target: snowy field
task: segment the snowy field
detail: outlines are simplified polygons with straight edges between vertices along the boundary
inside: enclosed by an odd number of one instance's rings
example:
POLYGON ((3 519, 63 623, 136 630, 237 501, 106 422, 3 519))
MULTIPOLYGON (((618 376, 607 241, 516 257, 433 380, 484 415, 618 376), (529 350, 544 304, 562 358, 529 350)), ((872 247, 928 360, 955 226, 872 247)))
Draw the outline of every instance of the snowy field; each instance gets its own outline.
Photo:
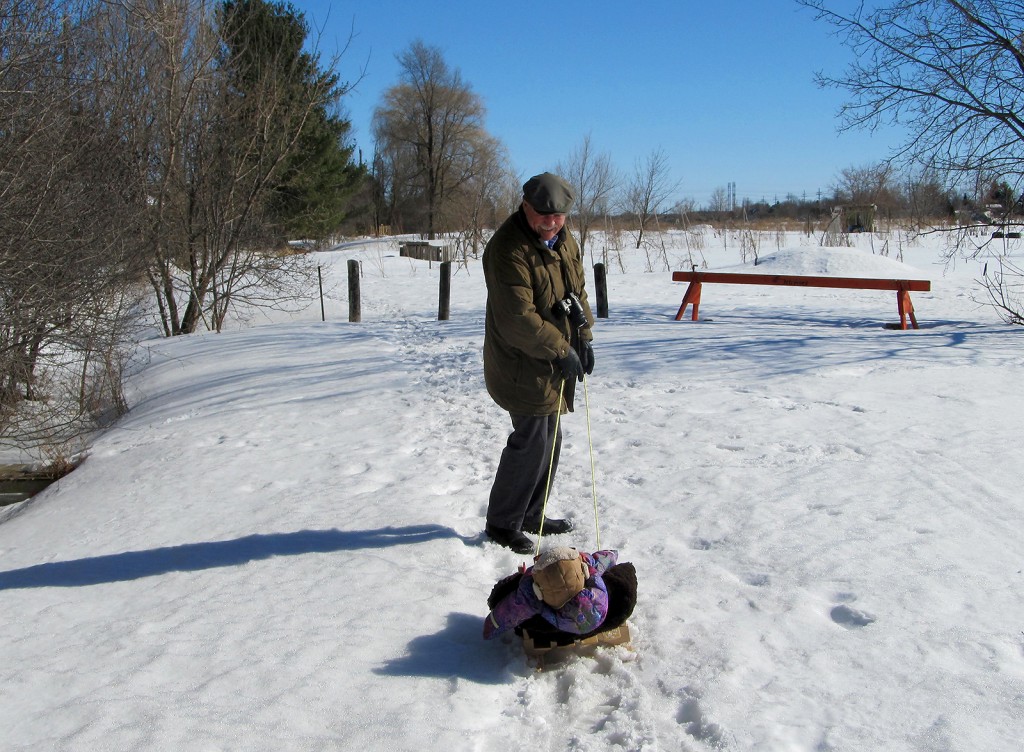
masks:
MULTIPOLYGON (((1023 333, 972 301, 982 262, 943 268, 937 240, 887 250, 881 238, 857 235, 858 248, 822 249, 813 238, 794 233, 762 243, 760 272, 927 278, 934 291, 913 294, 920 330, 893 332, 897 298, 893 292, 709 285, 704 288, 700 322, 673 320, 685 288, 636 250, 609 265, 610 316, 595 328, 596 370, 587 382, 601 545, 636 565, 640 587, 631 648, 613 647, 535 672, 513 636, 485 644, 480 635, 490 586, 526 560, 481 539, 488 489, 510 424, 483 389, 481 354, 485 291, 478 260, 454 273, 451 321, 437 322, 437 266, 398 257, 395 242, 358 243, 318 255, 327 280, 326 323, 316 301, 301 315, 226 332, 147 342, 129 389, 131 413, 95 441, 83 466, 32 500, 0 510, 0 743, 3 750, 553 750, 846 750, 997 752, 1019 749, 1024 735, 1024 509, 1021 458, 1023 333), (362 259, 362 324, 347 323, 346 260, 362 259)), ((586 410, 564 418, 565 446, 549 513, 575 519, 578 532, 551 540, 593 550, 597 541, 586 410)), ((698 252, 712 269, 741 269, 740 245, 709 233, 698 252)), ((665 252, 673 269, 690 268, 686 235, 669 235, 665 252)))

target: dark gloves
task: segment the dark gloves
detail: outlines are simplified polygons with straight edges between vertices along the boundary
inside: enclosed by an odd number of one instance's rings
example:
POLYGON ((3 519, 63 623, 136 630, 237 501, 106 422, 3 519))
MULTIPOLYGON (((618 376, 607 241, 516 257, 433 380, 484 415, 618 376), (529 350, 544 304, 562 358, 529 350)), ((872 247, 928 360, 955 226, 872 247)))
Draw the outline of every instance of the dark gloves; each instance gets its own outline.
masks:
POLYGON ((569 347, 566 355, 556 360, 562 372, 563 378, 567 380, 574 378, 582 380, 585 374, 584 368, 580 358, 572 347, 569 347))
POLYGON ((594 369, 595 359, 593 347, 589 341, 584 341, 581 345, 581 349, 579 355, 584 372, 588 375, 592 374, 594 369))
POLYGON ((569 347, 567 354, 557 361, 565 379, 575 378, 582 381, 585 375, 593 374, 595 357, 592 345, 589 341, 581 342, 579 355, 572 347, 569 347))

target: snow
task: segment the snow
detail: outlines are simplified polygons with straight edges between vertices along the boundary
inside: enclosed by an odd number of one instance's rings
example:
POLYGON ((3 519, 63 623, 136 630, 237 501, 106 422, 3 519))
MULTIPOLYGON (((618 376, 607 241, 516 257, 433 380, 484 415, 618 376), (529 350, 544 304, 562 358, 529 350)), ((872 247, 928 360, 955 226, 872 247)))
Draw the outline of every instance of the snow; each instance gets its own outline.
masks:
POLYGON ((796 275, 850 277, 857 278, 874 277, 890 279, 928 279, 925 270, 915 269, 902 262, 880 255, 872 255, 867 263, 863 250, 843 247, 833 248, 783 248, 759 261, 753 268, 743 264, 719 271, 755 272, 761 274, 789 274, 796 275))
MULTIPOLYGON (((305 313, 223 333, 148 341, 129 392, 132 411, 95 441, 84 465, 28 502, 0 510, 0 718, 5 750, 959 750, 975 752, 1017 749, 1024 734, 1024 625, 1019 444, 1022 332, 974 301, 981 262, 944 269, 936 240, 901 245, 904 263, 878 253, 880 239, 858 235, 858 248, 819 248, 816 239, 793 233, 759 256, 758 272, 931 278, 933 292, 912 294, 921 329, 894 332, 895 292, 707 285, 697 322, 673 320, 686 285, 671 283, 668 269, 645 274, 642 252, 624 251, 626 273, 609 264, 610 316, 595 327, 597 366, 577 412, 564 418, 565 446, 548 513, 575 519, 578 531, 551 541, 616 549, 636 566, 640 588, 631 649, 616 646, 534 671, 513 636, 487 643, 480 636, 489 588, 524 560, 481 537, 487 494, 510 423, 486 395, 480 368, 485 288, 477 260, 453 275, 451 321, 437 322, 437 265, 398 257, 395 243, 366 242, 317 255, 327 282, 326 323, 316 300, 305 313), (346 260, 362 259, 362 324, 347 323, 346 260), (587 412, 592 436, 599 529, 595 522, 587 412)), ((708 235, 701 253, 711 269, 743 269, 738 244, 708 235)), ((673 233, 666 242, 673 268, 689 268, 688 237, 673 233)))

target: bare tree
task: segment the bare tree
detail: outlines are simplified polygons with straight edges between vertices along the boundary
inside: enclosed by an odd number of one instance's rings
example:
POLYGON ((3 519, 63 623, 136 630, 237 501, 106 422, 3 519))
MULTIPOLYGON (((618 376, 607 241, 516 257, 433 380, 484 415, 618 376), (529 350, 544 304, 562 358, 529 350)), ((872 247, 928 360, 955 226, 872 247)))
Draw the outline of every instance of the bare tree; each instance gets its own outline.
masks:
POLYGON ((424 227, 431 239, 442 226, 450 203, 457 202, 460 190, 479 176, 486 166, 494 161, 494 155, 478 153, 493 151, 498 142, 487 135, 483 125, 485 110, 481 99, 462 78, 460 72, 449 67, 440 50, 416 40, 397 58, 401 68, 401 81, 386 91, 381 105, 374 111, 373 126, 377 152, 392 168, 389 189, 395 193, 415 187, 424 201, 424 227))
POLYGON ((950 218, 953 213, 953 206, 949 194, 940 177, 934 170, 925 169, 905 176, 903 180, 904 199, 911 223, 919 231, 934 222, 950 218))
MULTIPOLYGON (((286 7, 258 3, 206 4, 192 0, 168 0, 154 4, 123 5, 123 32, 113 39, 122 49, 122 76, 131 82, 138 98, 124 112, 134 153, 139 155, 134 188, 146 198, 147 211, 139 241, 145 252, 148 278, 157 298, 166 335, 190 333, 202 326, 219 331, 232 305, 283 307, 306 304, 304 293, 311 285, 315 269, 309 259, 276 251, 278 239, 269 209, 280 196, 281 183, 310 128, 322 121, 318 116, 348 90, 336 85, 336 75, 320 71, 317 58, 301 48, 306 31, 303 20, 286 7), (282 37, 261 49, 259 35, 247 35, 251 25, 261 23, 269 35, 282 37)), ((338 65, 335 56, 327 70, 338 65)))
POLYGON ((0 203, 0 435, 24 447, 65 438, 88 428, 98 412, 124 409, 120 378, 106 378, 120 369, 131 339, 124 339, 128 321, 134 320, 132 285, 139 275, 132 251, 134 199, 125 187, 130 171, 130 152, 126 148, 109 105, 119 96, 119 86, 104 79, 102 4, 88 0, 55 4, 0 1, 0 203))
POLYGON ((110 58, 120 64, 113 74, 130 83, 135 96, 124 104, 125 132, 138 158, 132 186, 137 195, 146 197, 146 211, 140 222, 138 243, 147 262, 146 275, 155 293, 166 336, 193 332, 202 318, 212 276, 198 228, 192 229, 199 216, 198 191, 189 184, 199 182, 212 166, 199 163, 200 143, 211 128, 210 120, 220 100, 215 70, 219 44, 212 7, 194 6, 186 0, 171 0, 162 3, 119 6, 111 20, 120 26, 110 35, 110 58))
POLYGON ((820 85, 846 89, 852 97, 840 110, 842 129, 873 128, 890 121, 906 126, 908 138, 893 158, 908 161, 950 177, 951 184, 981 172, 1003 178, 1024 175, 1024 88, 1020 83, 1024 60, 1024 49, 1020 42, 1020 30, 1024 25, 1024 2, 1003 0, 903 0, 869 11, 862 4, 850 15, 829 9, 826 0, 796 0, 817 12, 817 17, 835 27, 846 46, 856 54, 856 59, 842 75, 817 74, 820 85))
POLYGON ((385 144, 377 142, 372 167, 372 177, 374 184, 374 199, 375 227, 388 226, 399 232, 410 223, 418 210, 417 205, 419 194, 412 177, 417 174, 413 155, 409 151, 386 148, 385 144))
POLYGON ((671 180, 669 159, 662 149, 658 148, 653 151, 643 160, 637 160, 634 172, 628 182, 623 200, 624 209, 634 215, 638 223, 637 249, 641 248, 646 227, 678 187, 678 181, 671 180))
POLYGON ((620 179, 608 153, 595 154, 591 145, 591 135, 587 134, 580 145, 575 149, 564 164, 559 164, 556 171, 574 187, 577 197, 572 211, 577 223, 577 231, 581 253, 585 255, 590 231, 598 218, 607 214, 612 197, 618 186, 620 179))
POLYGON ((901 208, 904 200, 896 171, 890 161, 856 167, 850 167, 842 169, 833 190, 837 200, 857 211, 869 211, 872 217, 890 217, 901 208))
POLYGON ((837 197, 848 203, 857 204, 875 204, 882 203, 891 197, 893 189, 890 185, 893 173, 892 167, 887 162, 876 165, 870 165, 843 168, 833 188, 837 197))
POLYGON ((720 186, 715 188, 711 195, 709 205, 709 210, 718 213, 725 213, 733 210, 729 199, 729 195, 725 187, 720 186))
POLYGON ((988 298, 989 303, 1005 322, 1024 326, 1024 307, 1020 304, 1024 294, 1024 286, 1020 283, 1024 278, 1024 268, 1011 257, 1004 255, 995 259, 994 269, 990 273, 986 265, 982 283, 988 298))
POLYGON ((827 9, 825 0, 797 0, 801 4, 816 10, 819 18, 835 26, 858 58, 842 76, 818 75, 820 84, 847 89, 853 98, 840 110, 844 128, 873 127, 889 119, 906 125, 910 135, 900 154, 945 172, 966 173, 982 169, 1001 175, 1019 174, 1024 152, 1024 92, 1020 82, 1024 53, 1020 43, 1020 30, 1024 25, 1024 3, 1005 0, 902 0, 868 12, 862 4, 854 14, 847 15, 827 9))
POLYGON ((507 152, 501 143, 482 133, 480 137, 489 142, 479 144, 470 153, 477 163, 471 168, 472 177, 457 190, 448 205, 445 217, 446 222, 457 236, 463 252, 463 262, 470 256, 476 258, 485 246, 485 229, 497 227, 507 213, 499 209, 505 205, 507 192, 519 182, 511 168, 507 152))

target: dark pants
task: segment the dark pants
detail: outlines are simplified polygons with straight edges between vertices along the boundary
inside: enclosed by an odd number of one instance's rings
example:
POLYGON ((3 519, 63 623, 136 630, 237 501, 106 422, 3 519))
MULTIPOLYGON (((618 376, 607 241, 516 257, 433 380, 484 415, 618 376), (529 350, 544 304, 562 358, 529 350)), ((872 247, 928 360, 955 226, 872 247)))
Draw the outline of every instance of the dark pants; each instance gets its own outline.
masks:
POLYGON ((539 522, 549 482, 553 485, 561 444, 561 432, 557 414, 548 416, 527 416, 511 414, 513 430, 502 453, 490 494, 486 522, 494 527, 519 530, 525 521, 539 522))

